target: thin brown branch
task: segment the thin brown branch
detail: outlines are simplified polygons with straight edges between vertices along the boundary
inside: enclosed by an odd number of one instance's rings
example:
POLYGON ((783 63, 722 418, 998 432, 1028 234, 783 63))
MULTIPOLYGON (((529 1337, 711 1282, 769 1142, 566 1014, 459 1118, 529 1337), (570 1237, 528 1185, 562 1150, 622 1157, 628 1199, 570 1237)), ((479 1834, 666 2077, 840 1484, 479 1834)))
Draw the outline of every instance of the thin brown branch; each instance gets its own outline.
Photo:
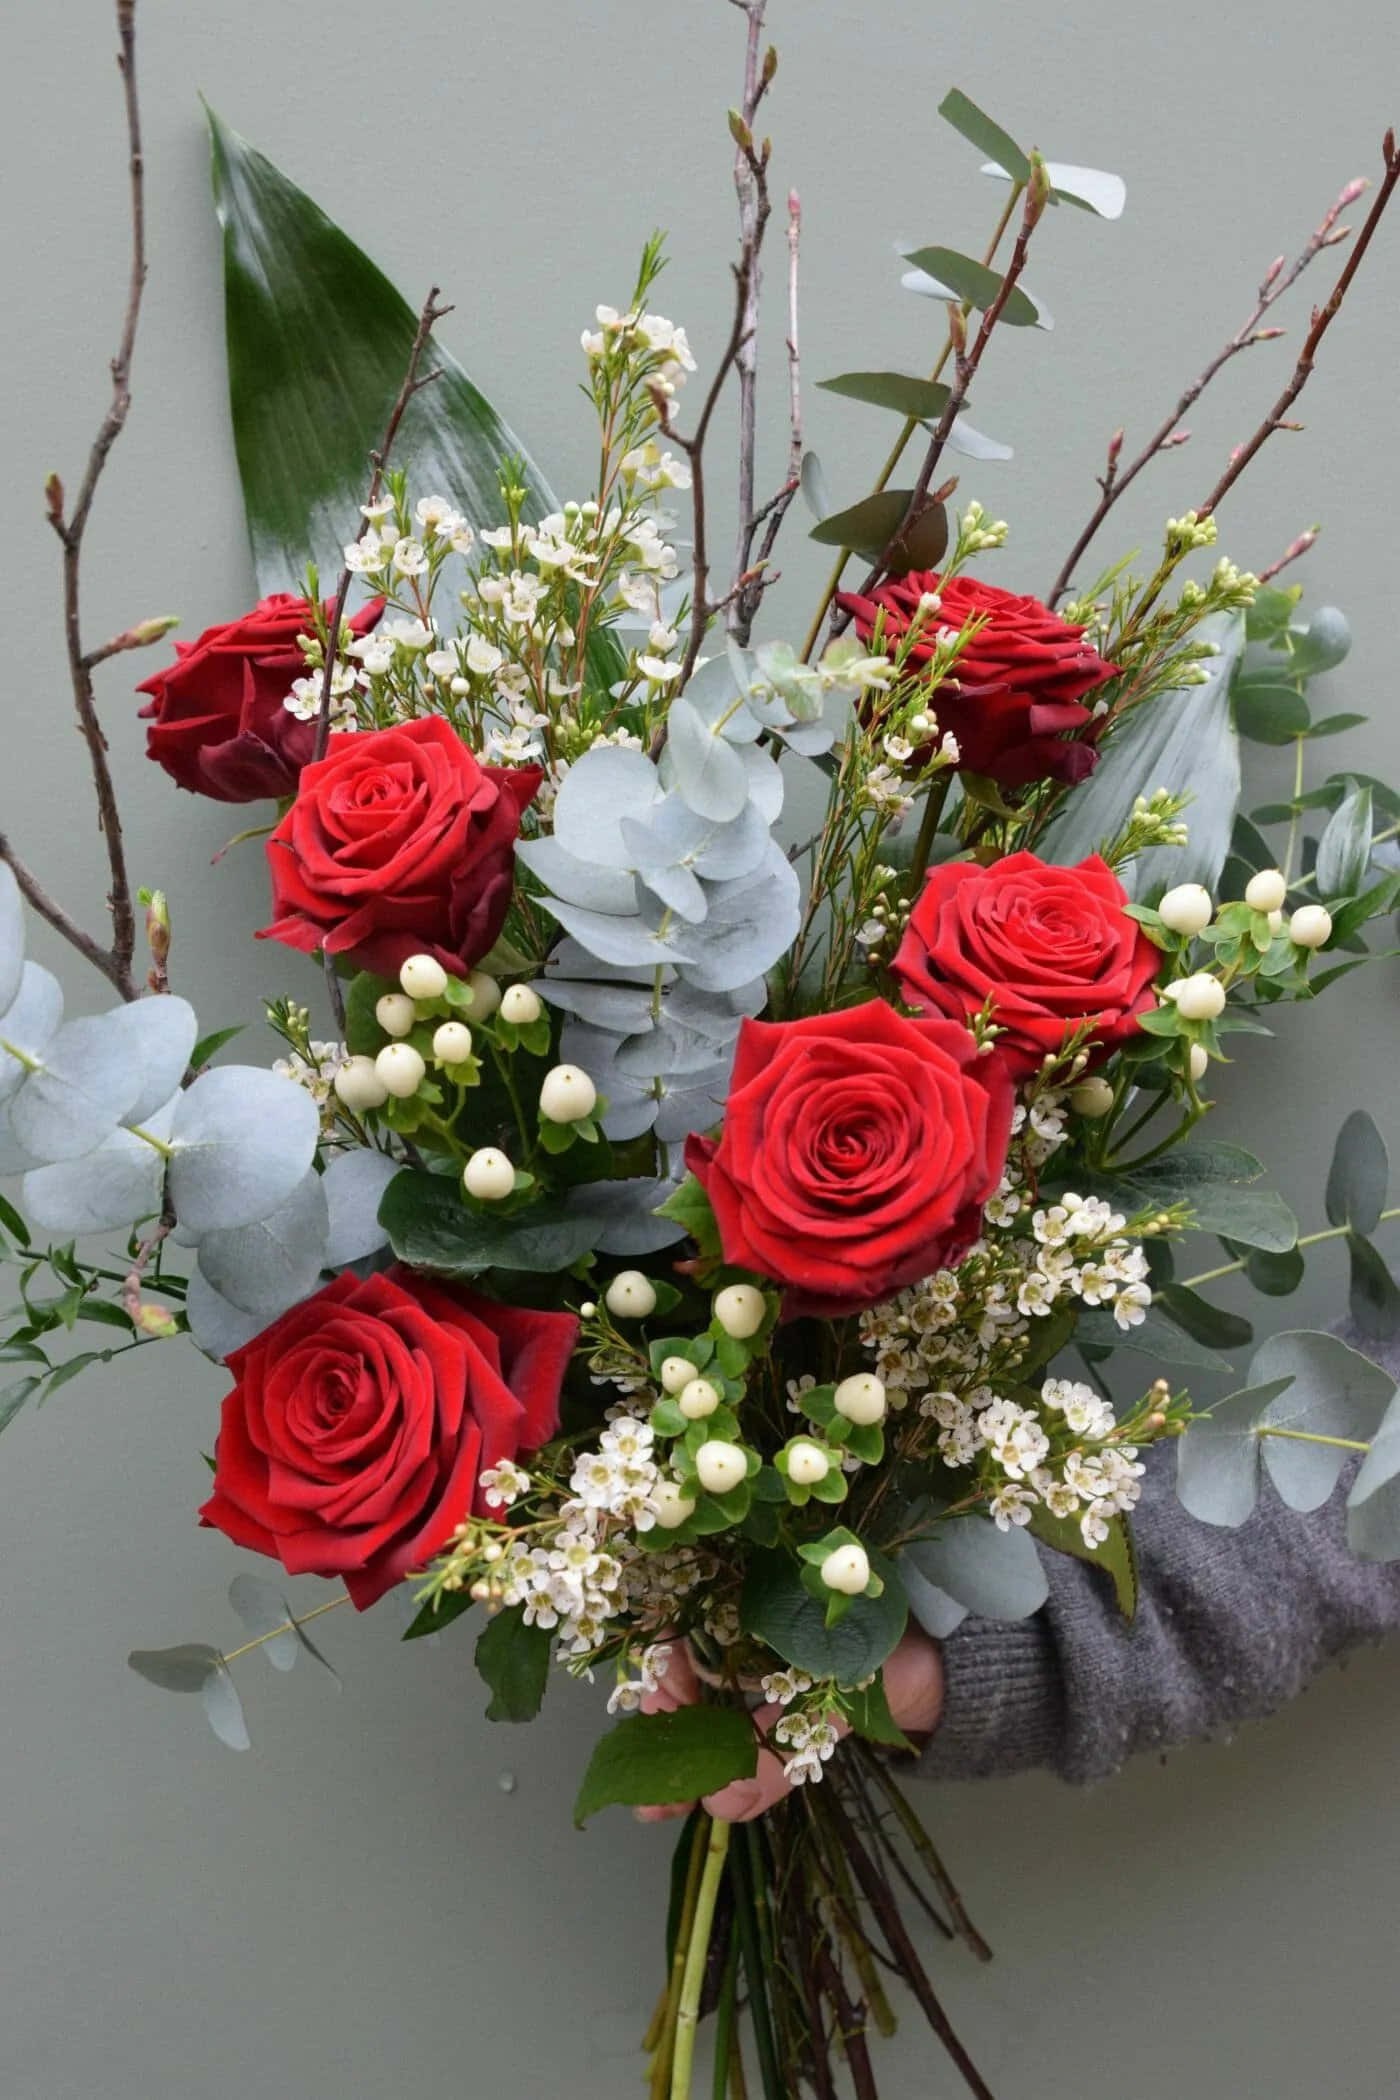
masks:
POLYGON ((130 407, 130 371, 146 273, 143 151, 135 66, 135 0, 117 0, 116 11, 128 148, 131 254, 127 299, 118 348, 110 364, 112 396, 95 439, 71 510, 65 514, 65 493, 57 476, 51 477, 45 492, 46 514, 61 543, 64 635, 75 708, 89 756, 100 825, 107 850, 112 941, 103 961, 95 961, 101 945, 78 932, 64 914, 47 917, 84 956, 98 966, 128 1001, 140 995, 131 973, 136 934, 134 906, 106 740, 98 716, 89 660, 81 640, 81 556, 84 536, 97 488, 110 451, 125 425, 130 407))
MULTIPOLYGON (((433 285, 421 309, 404 377, 378 448, 370 454, 372 471, 366 503, 373 506, 379 494, 384 469, 406 409, 413 396, 439 376, 437 370, 421 375, 417 371, 434 324, 452 310, 452 306, 437 306, 440 287, 433 285)), ((329 741, 333 682, 340 645, 342 625, 353 573, 346 565, 340 572, 327 634, 313 761, 324 758, 329 741)), ((343 1028, 343 1007, 337 1011, 343 1028)))
POLYGON ((816 1951, 816 1971, 823 1990, 832 2006, 836 2021, 836 2033, 843 2047, 856 2100, 879 2100, 868 2048, 863 2010, 853 2003, 837 1962, 832 1956, 825 1940, 820 1940, 816 1951))
POLYGON ((1321 308, 1314 309, 1312 322, 1294 371, 1275 403, 1246 444, 1235 450, 1223 474, 1197 511, 1198 518, 1210 517, 1275 429, 1288 427, 1287 414, 1308 380, 1323 337, 1337 314, 1400 180, 1400 156, 1393 129, 1387 129, 1382 145, 1384 173, 1373 203, 1329 298, 1321 308))
POLYGON ((33 910, 96 969, 110 981, 124 999, 132 996, 128 978, 119 968, 110 952, 96 939, 84 931, 44 889, 21 859, 16 854, 5 836, 0 835, 0 858, 10 866, 22 894, 33 910))
POLYGON ((150 1233, 138 1246, 121 1286, 120 1301, 135 1331, 155 1337, 175 1333, 172 1317, 163 1307, 146 1305, 142 1295, 142 1284, 149 1262, 175 1226, 174 1213, 167 1208, 150 1233))
MULTIPOLYGON (((769 211, 765 160, 754 152, 753 128, 759 104, 776 71, 776 53, 771 45, 760 63, 760 50, 767 0, 731 0, 745 15, 747 28, 743 94, 738 111, 730 119, 735 142, 734 179, 739 206, 741 253, 751 258, 744 286, 744 315, 735 362, 739 401, 739 433, 737 501, 738 522, 734 572, 736 580, 749 567, 754 505, 756 438, 756 395, 761 277, 758 260, 763 227, 769 211)), ((736 600, 730 626, 735 629, 742 600, 736 600)))
POLYGON ((1320 525, 1312 527, 1295 538, 1278 558, 1259 573, 1259 582, 1266 585, 1285 568, 1308 552, 1315 543, 1321 531, 1320 525))
POLYGON ((1341 213, 1362 194, 1369 184, 1358 178, 1344 188, 1290 266, 1280 254, 1264 273, 1251 314, 1182 393, 1173 408, 1125 469, 1117 469, 1123 434, 1119 430, 1110 444, 1107 472, 1100 480, 1101 498, 1060 569, 1046 601, 1052 608, 1067 591, 1076 567, 1117 501, 1154 457, 1185 442, 1190 434, 1178 428, 1180 421, 1226 364, 1246 349, 1279 336, 1284 330, 1259 326, 1265 316, 1323 250, 1349 237, 1350 228, 1336 225, 1341 213))
POLYGON ((749 521, 741 536, 742 558, 745 574, 736 593, 730 629, 741 646, 748 642, 763 594, 776 578, 768 566, 787 512, 801 485, 803 448, 798 307, 801 205, 795 189, 788 196, 788 328, 786 340, 788 369, 790 442, 787 475, 782 487, 749 521), (755 561, 752 545, 760 526, 767 526, 755 561))

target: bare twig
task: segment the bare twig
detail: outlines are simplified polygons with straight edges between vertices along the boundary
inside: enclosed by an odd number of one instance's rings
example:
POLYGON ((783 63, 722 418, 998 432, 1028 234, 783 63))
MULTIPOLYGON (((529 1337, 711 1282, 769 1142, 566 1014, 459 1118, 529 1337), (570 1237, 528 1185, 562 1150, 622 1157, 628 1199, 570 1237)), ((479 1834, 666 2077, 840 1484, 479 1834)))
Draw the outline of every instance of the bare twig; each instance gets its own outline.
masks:
POLYGON ((120 1293, 121 1304, 136 1331, 152 1335, 174 1333, 172 1317, 164 1308, 146 1305, 142 1296, 142 1283, 150 1261, 174 1227, 174 1214, 167 1209, 146 1238, 137 1246, 131 1265, 122 1282, 120 1293))
POLYGON ((63 615, 66 648, 75 707, 89 755, 100 826, 107 848, 112 939, 109 951, 77 929, 55 906, 45 911, 37 901, 38 887, 7 854, 25 891, 45 917, 131 1001, 140 995, 131 973, 136 934, 135 913, 107 744, 97 711, 91 672, 104 651, 89 659, 81 640, 80 576, 83 539, 100 478, 110 452, 126 422, 130 407, 130 371, 146 274, 143 153, 135 67, 135 0, 117 0, 118 65, 122 78, 128 145, 131 251, 127 299, 118 348, 111 362, 112 397, 95 439, 71 510, 65 511, 65 492, 58 475, 51 476, 45 490, 46 514, 62 545, 63 615))
POLYGON ((741 536, 741 558, 744 570, 735 593, 730 625, 735 638, 741 645, 747 644, 763 593, 776 578, 768 566, 786 514, 800 486, 803 454, 798 306, 801 205, 795 189, 788 196, 788 330, 786 340, 788 366, 790 444, 786 479, 780 489, 749 521, 741 536), (767 523, 756 561, 752 553, 755 535, 767 523))
POLYGON ((128 975, 119 968, 112 955, 98 940, 84 931, 44 889, 29 869, 16 854, 5 836, 0 834, 0 858, 10 866, 20 890, 32 909, 97 970, 108 979, 124 999, 132 996, 128 975))
POLYGON ((1258 579, 1261 584, 1268 583, 1286 567, 1307 553, 1315 543, 1321 531, 1320 525, 1308 529, 1293 540, 1278 559, 1261 571, 1258 579))
POLYGON ((1255 305, 1247 319, 1181 394, 1173 408, 1128 466, 1118 471, 1123 434, 1119 430, 1110 443, 1106 473, 1098 480, 1102 498, 1064 561, 1046 601, 1053 607, 1068 589, 1075 568, 1115 504, 1148 463, 1158 455, 1187 441, 1190 433, 1179 428, 1181 420, 1223 367, 1242 351, 1285 333, 1280 328, 1259 326, 1266 315, 1322 250, 1350 237, 1350 228, 1336 224, 1341 214, 1369 185, 1359 177, 1344 188, 1290 266, 1281 255, 1270 264, 1259 286, 1255 305))
POLYGON ((760 48, 767 0, 730 0, 745 14, 747 27, 744 84, 738 124, 731 123, 735 139, 734 181, 739 203, 741 251, 752 258, 745 280, 743 319, 735 363, 739 397, 738 526, 735 577, 748 567, 749 521, 753 513, 756 437, 756 387, 761 276, 758 264, 758 248, 761 238, 760 213, 767 213, 766 178, 753 150, 752 131, 758 106, 776 68, 776 54, 771 47, 761 63, 760 48))
MULTIPOLYGON (((434 324, 452 310, 451 306, 438 306, 439 286, 431 286, 420 313, 405 374, 378 448, 371 453, 372 471, 366 503, 373 506, 381 487, 383 471, 406 408, 415 394, 438 377, 438 370, 419 375, 418 367, 434 324)), ((339 650, 342 624, 353 573, 347 566, 341 569, 328 628, 313 760, 324 758, 329 739, 333 680, 339 650)))
POLYGON ((826 1940, 818 1941, 816 1956, 816 1971, 823 1990, 831 2004, 836 2018, 836 2034, 843 2047, 856 2100, 879 2100, 867 2044, 864 2010, 853 2003, 837 1962, 832 1956, 826 1940))
POLYGON ((1384 174, 1370 210, 1327 302, 1313 312, 1311 325, 1292 375, 1274 404, 1247 443, 1235 450, 1223 474, 1196 513, 1200 517, 1210 516, 1274 431, 1288 426, 1287 413, 1309 378, 1321 340, 1340 308, 1400 179, 1400 156, 1393 129, 1388 129, 1382 143, 1384 174))

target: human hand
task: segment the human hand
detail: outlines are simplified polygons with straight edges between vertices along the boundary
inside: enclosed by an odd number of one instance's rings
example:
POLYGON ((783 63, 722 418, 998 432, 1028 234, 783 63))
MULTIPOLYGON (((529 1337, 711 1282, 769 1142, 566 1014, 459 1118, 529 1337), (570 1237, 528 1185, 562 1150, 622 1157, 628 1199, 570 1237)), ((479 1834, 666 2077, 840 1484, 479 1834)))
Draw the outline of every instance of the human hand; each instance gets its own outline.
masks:
MULTIPOLYGON (((927 1737, 936 1728, 942 1709, 944 1681, 940 1654, 935 1643, 919 1629, 909 1628, 884 1665, 884 1687, 893 1720, 911 1738, 927 1737)), ((778 1803, 789 1791, 782 1760, 765 1745, 759 1748, 757 1771, 752 1778, 736 1780, 704 1798, 702 1806, 714 1817, 730 1823, 750 1821, 778 1803)), ((698 1702, 702 1688, 688 1644, 675 1642, 667 1669, 654 1691, 642 1695, 644 1712, 671 1711, 698 1702)), ((696 1804, 689 1802, 640 1807, 635 1812, 639 1821, 658 1822, 686 1816, 696 1804)), ((783 1711, 777 1704, 764 1704, 752 1715, 756 1731, 766 1738, 783 1711)), ((849 1729, 844 1720, 834 1722, 843 1736, 849 1729)))

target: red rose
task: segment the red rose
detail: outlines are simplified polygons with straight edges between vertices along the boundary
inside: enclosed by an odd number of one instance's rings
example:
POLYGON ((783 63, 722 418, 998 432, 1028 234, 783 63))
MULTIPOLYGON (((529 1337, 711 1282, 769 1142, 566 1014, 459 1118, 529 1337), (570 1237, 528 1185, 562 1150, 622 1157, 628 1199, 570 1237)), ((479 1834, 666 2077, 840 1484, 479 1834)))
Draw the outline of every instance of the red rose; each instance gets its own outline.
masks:
POLYGON ((449 971, 464 975, 497 940, 509 906, 519 817, 540 784, 538 768, 483 768, 441 717, 424 717, 393 728, 336 737, 324 759, 305 767, 295 801, 267 841, 275 920, 259 934, 309 953, 347 954, 359 967, 393 977, 409 954, 431 952, 449 971))
MULTIPOLYGON (((296 638, 313 631, 313 612, 306 598, 280 593, 267 597, 240 619, 207 629, 193 644, 175 643, 177 661, 136 688, 152 697, 140 715, 151 722, 146 752, 184 788, 228 803, 294 794, 301 769, 311 760, 316 736, 316 721, 299 721, 283 705, 294 679, 307 672, 296 638)), ((370 632, 381 615, 384 601, 380 597, 365 606, 348 621, 357 636, 370 632)))
POLYGON ((937 591, 942 611, 923 622, 924 637, 909 652, 912 663, 930 660, 940 628, 958 630, 976 615, 986 621, 959 657, 954 679, 941 685, 933 699, 940 730, 956 737, 962 766, 1012 788, 1048 778, 1072 784, 1089 775, 1097 760, 1089 741, 1066 741, 1065 732, 1082 729, 1094 719, 1082 700, 1118 672, 1082 640, 1084 628, 1066 623, 1038 601, 959 574, 943 586, 935 573, 922 571, 883 584, 869 597, 839 593, 837 602, 854 617, 857 634, 868 642, 879 610, 885 610, 884 635, 891 644, 907 630, 922 594, 937 591))
POLYGON ((341 1577, 358 1609, 363 1609, 445 1547, 458 1523, 485 1508, 478 1479, 484 1469, 545 1443, 557 1427, 559 1392, 579 1326, 573 1316, 518 1308, 443 1287, 398 1267, 363 1281, 348 1272, 287 1313, 228 1360, 237 1382, 223 1402, 213 1492, 199 1516, 238 1544, 279 1559, 289 1573, 341 1577))
POLYGON ((940 1019, 908 1019, 877 999, 856 1008, 781 1024, 744 1020, 721 1137, 687 1139, 686 1162, 706 1189, 717 1219, 725 1262, 764 1274, 786 1288, 785 1313, 836 1316, 868 1306, 961 1257, 979 1231, 982 1206, 999 1185, 1013 1111, 1013 1087, 998 1061, 979 1058, 967 1030, 940 1019))
POLYGON ((968 862, 948 863, 930 871, 892 965, 907 1002, 964 1020, 979 1012, 990 995, 993 1019, 1007 1032, 997 1037, 998 1050, 1023 1074, 1060 1049, 1068 1032, 1088 1021, 1103 1052, 1117 1047, 1137 1032, 1137 1015, 1154 1004, 1153 983, 1162 957, 1142 929, 1124 910, 1128 893, 1097 854, 1070 868, 1046 864, 1029 852, 1018 852, 987 867, 968 862))

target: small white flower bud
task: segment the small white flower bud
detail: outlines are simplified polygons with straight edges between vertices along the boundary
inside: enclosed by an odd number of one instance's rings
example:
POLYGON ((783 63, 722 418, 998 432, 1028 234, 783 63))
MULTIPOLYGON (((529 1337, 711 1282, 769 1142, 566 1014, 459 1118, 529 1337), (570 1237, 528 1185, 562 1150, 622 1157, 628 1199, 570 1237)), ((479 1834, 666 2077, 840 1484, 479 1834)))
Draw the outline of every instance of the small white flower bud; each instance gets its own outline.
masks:
POLYGON ((696 1473, 702 1487, 711 1493, 723 1495, 736 1487, 747 1477, 747 1462, 745 1453, 738 1445, 722 1440, 711 1440, 700 1446, 695 1456, 696 1473))
POLYGON ((638 1270, 627 1270, 617 1273, 605 1290, 605 1302, 609 1311, 617 1317, 631 1319, 644 1319, 654 1312, 657 1301, 656 1290, 648 1277, 638 1270))
POLYGON ((414 1000, 436 1000, 441 998, 447 986, 447 972, 435 957, 424 952, 408 957, 400 967, 399 980, 404 993, 414 1000))
POLYGON ((1305 905, 1294 911, 1288 923, 1289 937, 1296 945, 1314 950, 1324 946, 1333 931, 1331 914, 1320 904, 1305 905))
POLYGON ((789 1446, 787 1456, 788 1479, 800 1485, 814 1485, 825 1479, 830 1471, 830 1461, 822 1449, 810 1441, 800 1440, 789 1446))
POLYGON ((659 1378, 664 1392, 673 1396, 678 1394, 697 1377, 695 1368, 688 1358, 671 1356, 664 1359, 660 1367, 659 1378))
POLYGON ((467 980, 472 996, 470 1010, 474 1020, 486 1020, 498 1009, 501 999, 500 989, 496 979, 484 971, 473 971, 467 980))
POLYGON ((471 1031, 465 1024, 455 1021, 443 1022, 435 1031, 432 1040, 433 1055, 439 1063, 450 1066, 463 1064, 471 1057, 473 1044, 471 1031))
POLYGON ((709 1379, 692 1375, 680 1391, 677 1403, 682 1414, 689 1420, 702 1420, 714 1413, 720 1404, 720 1393, 709 1379))
POLYGON ((1226 995, 1223 985, 1208 973, 1199 972, 1179 981, 1176 990, 1176 1008, 1182 1018, 1189 1021, 1207 1020, 1218 1016, 1226 1004, 1226 995))
MULTIPOLYGON (((586 1073, 576 1066, 564 1064, 554 1067, 545 1077, 541 1087, 539 1102, 540 1111, 548 1121, 564 1124, 582 1121, 591 1115, 597 1103, 596 1087, 586 1073)), ((511 987, 502 1002, 503 1015, 513 995, 524 987, 511 987)))
POLYGON ((336 1070, 333 1082, 335 1095, 353 1114, 379 1108, 388 1099, 388 1091, 377 1071, 375 1061, 364 1054, 351 1057, 336 1070))
POLYGON ((497 1148, 487 1147, 476 1150, 468 1159, 463 1170, 463 1184, 468 1194, 481 1201, 492 1202, 502 1200, 513 1192, 515 1183, 515 1170, 509 1158, 497 1148))
POLYGON ((1192 1083, 1199 1083, 1209 1068, 1209 1056, 1204 1046, 1200 1044, 1191 1044, 1189 1052, 1189 1070, 1192 1083))
POLYGON ((392 1037, 401 1038, 409 1034, 416 1021, 414 1002, 407 994, 400 992, 383 995, 376 1003, 375 1014, 379 1026, 392 1037))
POLYGON ((517 984, 509 987, 501 996, 500 1009, 502 1018, 518 1026, 526 1026, 539 1019, 543 1009, 541 1000, 531 986, 524 984, 517 984))
POLYGON ((714 1316, 726 1334, 735 1339, 749 1339, 760 1329, 766 1315, 766 1305, 762 1292, 749 1284, 734 1284, 721 1289, 712 1301, 714 1316))
POLYGON ((863 1594, 870 1580, 870 1565, 865 1549, 857 1543, 835 1547, 821 1564, 820 1575, 825 1586, 844 1595, 855 1596, 863 1594))
POLYGON ((1254 910, 1267 913, 1280 909, 1285 900, 1287 892, 1286 879, 1280 870, 1274 868, 1260 871, 1251 877, 1245 888, 1244 901, 1254 910))
POLYGON ((405 1100, 415 1094, 426 1074, 425 1061, 416 1049, 404 1042, 394 1042, 380 1051, 375 1060, 375 1071, 389 1094, 405 1100))
POLYGON ((655 1487, 651 1498, 657 1524, 664 1529, 676 1529, 693 1514, 696 1504, 693 1498, 685 1495, 678 1483, 663 1478, 655 1487))
POLYGON ((1101 1076, 1093 1075, 1082 1080, 1071 1089, 1068 1098, 1071 1109, 1078 1114, 1092 1120, 1100 1119, 1109 1113, 1114 1103, 1115 1091, 1112 1085, 1101 1076))
POLYGON ((597 1316, 598 1308, 596 1302, 589 1300, 584 1300, 579 1307, 579 1315, 586 1320, 590 1320, 597 1316))
POLYGON ((859 1426, 869 1426, 879 1423, 886 1413, 887 1401, 885 1385, 873 1373, 863 1372, 848 1376, 835 1387, 833 1406, 845 1419, 859 1426))
POLYGON ((1214 909, 1209 892, 1200 884, 1188 883, 1168 889, 1157 907, 1160 918, 1170 931, 1193 937, 1210 924, 1214 909))

